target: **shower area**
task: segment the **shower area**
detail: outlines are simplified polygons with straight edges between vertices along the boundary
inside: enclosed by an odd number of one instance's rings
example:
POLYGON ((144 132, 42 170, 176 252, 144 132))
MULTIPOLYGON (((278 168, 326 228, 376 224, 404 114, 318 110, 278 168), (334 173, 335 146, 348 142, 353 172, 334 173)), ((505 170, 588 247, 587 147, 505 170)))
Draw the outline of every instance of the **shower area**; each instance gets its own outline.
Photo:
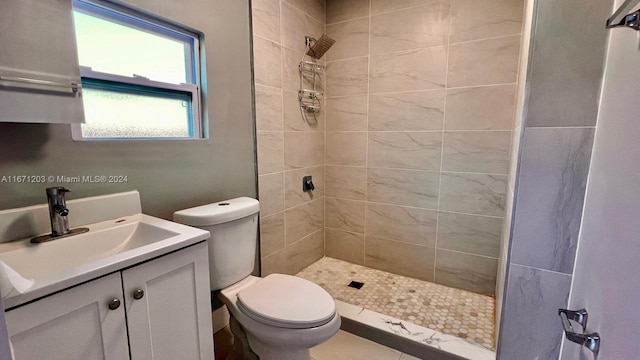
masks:
POLYGON ((510 174, 514 172, 513 154, 521 130, 515 115, 524 0, 252 0, 252 9, 259 197, 261 204, 261 275, 277 272, 298 275, 322 285, 337 300, 456 337, 484 348, 493 349, 502 293, 508 234, 508 198, 514 194, 510 174), (313 103, 301 103, 299 90, 313 84, 300 80, 299 65, 310 45, 304 38, 321 39, 323 33, 335 41, 319 60, 313 103), (303 191, 304 176, 312 176, 314 191, 303 191))

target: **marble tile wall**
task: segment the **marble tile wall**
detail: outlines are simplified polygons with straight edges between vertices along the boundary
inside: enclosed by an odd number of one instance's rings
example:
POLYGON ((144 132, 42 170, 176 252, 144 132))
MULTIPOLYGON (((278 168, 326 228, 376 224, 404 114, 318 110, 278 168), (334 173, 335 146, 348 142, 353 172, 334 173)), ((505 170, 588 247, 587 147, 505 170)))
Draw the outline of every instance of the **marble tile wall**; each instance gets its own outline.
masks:
POLYGON ((326 0, 326 31, 337 43, 326 54, 325 229, 326 255, 367 266, 484 294, 494 294, 510 164, 511 141, 514 121, 523 0, 326 0))
MULTIPOLYGON (((316 122, 303 121, 299 112, 297 92, 299 86, 298 65, 305 48, 304 35, 318 37, 323 33, 325 24, 325 11, 324 0, 252 0, 253 37, 256 119, 258 158, 259 198, 261 203, 260 232, 261 274, 266 275, 273 272, 294 274, 324 256, 324 195, 326 190, 324 164, 325 142, 324 136, 325 124, 324 113, 319 115, 316 122), (302 191, 302 177, 306 175, 312 175, 316 190, 312 194, 302 191)), ((338 86, 349 81, 349 74, 353 67, 345 66, 342 70, 346 77, 337 82, 338 86)))
POLYGON ((514 147, 520 147, 518 166, 512 163, 508 195, 507 217, 512 226, 510 237, 506 237, 501 247, 501 260, 499 275, 507 284, 497 303, 501 326, 497 350, 498 358, 513 359, 558 359, 563 336, 557 314, 557 308, 566 308, 572 279, 587 180, 595 131, 608 31, 601 24, 612 12, 612 1, 597 2, 585 7, 579 0, 556 1, 550 0, 528 1, 527 12, 535 24, 524 30, 528 51, 525 85, 529 92, 519 91, 517 126, 522 135, 514 138, 514 147))

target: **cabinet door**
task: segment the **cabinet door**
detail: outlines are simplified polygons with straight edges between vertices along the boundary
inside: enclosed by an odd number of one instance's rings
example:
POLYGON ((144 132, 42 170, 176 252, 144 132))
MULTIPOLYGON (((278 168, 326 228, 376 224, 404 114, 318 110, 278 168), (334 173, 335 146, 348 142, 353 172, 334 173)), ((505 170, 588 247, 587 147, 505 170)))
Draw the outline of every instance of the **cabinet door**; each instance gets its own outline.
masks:
POLYGON ((124 306, 120 306, 114 310, 109 309, 110 301, 116 298, 122 301, 122 288, 120 274, 116 273, 47 297, 9 311, 5 314, 9 335, 15 354, 15 360, 32 360, 36 359, 59 360, 91 360, 95 359, 116 360, 129 359, 124 306))
POLYGON ((206 241, 129 269, 122 272, 130 340, 131 356, 133 360, 150 359, 156 360, 195 359, 213 359, 213 336, 211 320, 208 255, 206 241))

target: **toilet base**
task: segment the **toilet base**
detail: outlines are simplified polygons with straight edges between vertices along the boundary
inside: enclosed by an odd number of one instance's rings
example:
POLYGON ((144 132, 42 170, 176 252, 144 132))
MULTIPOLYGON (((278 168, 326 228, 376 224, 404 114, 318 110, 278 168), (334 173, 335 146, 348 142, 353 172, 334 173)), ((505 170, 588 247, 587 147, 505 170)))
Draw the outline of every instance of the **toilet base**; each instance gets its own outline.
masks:
POLYGON ((253 336, 249 335, 248 338, 251 349, 258 355, 260 360, 311 360, 309 349, 294 349, 274 348, 267 346, 256 340, 253 336))
POLYGON ((233 335, 233 346, 226 359, 227 360, 310 360, 310 353, 309 349, 275 349, 265 345, 246 333, 238 321, 231 315, 229 323, 230 328, 233 335))
POLYGON ((233 344, 232 348, 228 354, 225 360, 259 360, 259 357, 251 350, 246 334, 236 319, 231 314, 229 321, 229 326, 233 335, 233 344))

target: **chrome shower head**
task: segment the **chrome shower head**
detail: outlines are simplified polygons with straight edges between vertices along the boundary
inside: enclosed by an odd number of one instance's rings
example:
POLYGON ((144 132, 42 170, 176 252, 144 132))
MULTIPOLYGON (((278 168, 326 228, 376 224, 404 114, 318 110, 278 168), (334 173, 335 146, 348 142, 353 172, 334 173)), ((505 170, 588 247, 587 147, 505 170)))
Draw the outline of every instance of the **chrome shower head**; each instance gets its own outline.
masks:
POLYGON ((308 50, 305 54, 316 59, 320 59, 329 49, 336 41, 325 34, 323 34, 318 40, 308 37, 305 38, 307 44, 308 50))

